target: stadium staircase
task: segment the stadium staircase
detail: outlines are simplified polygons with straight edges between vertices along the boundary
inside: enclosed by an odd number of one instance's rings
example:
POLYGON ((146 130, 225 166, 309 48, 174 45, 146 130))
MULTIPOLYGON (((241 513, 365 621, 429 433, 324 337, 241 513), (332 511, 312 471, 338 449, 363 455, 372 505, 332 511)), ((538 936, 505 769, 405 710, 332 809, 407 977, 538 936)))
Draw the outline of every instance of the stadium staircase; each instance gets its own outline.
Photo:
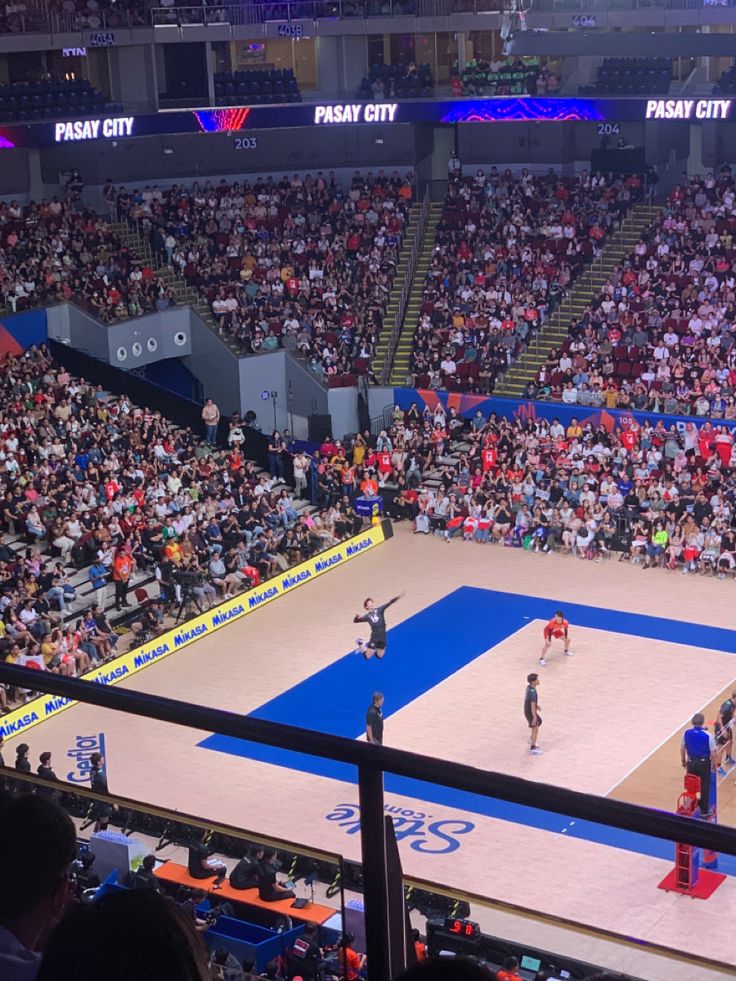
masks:
MULTIPOLYGON (((435 228, 441 218, 443 203, 430 203, 428 216, 411 283, 408 301, 405 310, 395 351, 388 378, 390 385, 406 385, 410 367, 410 360, 415 328, 418 322, 422 295, 426 276, 431 260, 435 238, 435 228)), ((375 376, 380 379, 383 371, 391 334, 390 329, 385 329, 382 333, 374 361, 375 376)), ((391 324, 397 316, 403 279, 398 273, 395 279, 386 319, 387 326, 391 324)), ((403 271, 406 272, 415 238, 407 239, 406 246, 402 251, 403 271)), ((413 225, 414 236, 417 235, 418 224, 413 225)))
MULTIPOLYGON (((188 283, 177 270, 166 262, 164 257, 153 253, 147 235, 142 234, 138 227, 128 222, 113 222, 112 226, 122 244, 138 259, 150 265, 165 284, 173 290, 178 305, 188 305, 235 355, 239 356, 248 353, 230 335, 220 329, 209 304, 203 301, 198 291, 188 283)), ((409 256, 417 233, 419 206, 415 203, 410 206, 406 234, 402 245, 384 320, 385 325, 391 325, 396 315, 402 283, 408 267, 409 256)), ((390 328, 386 326, 379 339, 376 357, 379 361, 378 374, 381 370, 390 334, 390 328)))
POLYGON ((418 218, 420 209, 415 201, 411 207, 408 220, 407 230, 402 245, 401 251, 384 317, 384 325, 377 344, 372 364, 372 368, 376 378, 380 378, 383 371, 391 337, 392 327, 395 323, 400 309, 402 288, 409 269, 411 254, 419 232, 418 218))
POLYGON ((656 219, 661 208, 638 203, 628 214, 618 230, 609 236, 599 257, 586 267, 575 282, 572 289, 529 345, 524 353, 497 382, 494 394, 503 397, 522 398, 527 384, 534 379, 552 349, 559 348, 568 336, 570 324, 579 322, 587 305, 595 298, 609 279, 615 267, 621 265, 631 254, 636 244, 656 219))
POLYGON ((187 283, 184 277, 172 266, 167 263, 162 255, 153 253, 147 235, 143 234, 138 226, 128 222, 112 222, 112 227, 122 244, 135 259, 151 266, 167 287, 172 289, 178 305, 186 305, 193 309, 207 325, 234 354, 238 355, 244 352, 232 337, 221 331, 209 305, 203 301, 196 289, 187 283))

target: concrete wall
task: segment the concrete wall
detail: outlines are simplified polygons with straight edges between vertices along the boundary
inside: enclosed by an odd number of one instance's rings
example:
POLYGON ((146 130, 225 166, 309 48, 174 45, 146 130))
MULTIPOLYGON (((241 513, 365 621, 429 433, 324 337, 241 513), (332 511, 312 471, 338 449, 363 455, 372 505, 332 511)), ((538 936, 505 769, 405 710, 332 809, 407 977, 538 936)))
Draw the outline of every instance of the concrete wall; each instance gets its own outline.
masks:
POLYGON ((313 414, 326 414, 329 410, 328 391, 306 367, 303 362, 289 354, 284 354, 285 384, 285 390, 287 397, 291 394, 291 411, 307 417, 313 414))
POLYGON ((28 192, 30 184, 30 178, 28 158, 29 152, 25 149, 1 149, 0 154, 0 196, 21 196, 28 192))
POLYGON ((358 388, 338 388, 329 390, 328 396, 329 412, 332 418, 332 434, 334 438, 341 438, 350 433, 354 433, 359 430, 358 415, 358 388))
POLYGON ((315 49, 317 68, 317 82, 319 91, 326 93, 337 93, 343 91, 342 70, 342 48, 341 39, 334 37, 320 37, 315 40, 315 49))
MULTIPOLYGON (((128 370, 161 360, 178 357, 202 384, 204 395, 215 399, 223 413, 254 411, 263 430, 270 431, 273 427, 273 403, 269 397, 262 399, 262 392, 277 392, 277 423, 279 428, 287 428, 291 415, 306 418, 313 414, 326 414, 329 410, 327 389, 296 358, 282 351, 239 359, 207 326, 196 313, 184 307, 111 326, 103 325, 85 312, 69 304, 61 304, 47 310, 48 335, 105 362, 128 370), (151 352, 148 344, 150 338, 156 339, 156 350, 151 352), (141 346, 140 354, 132 352, 136 342, 141 346), (176 336, 186 341, 182 344, 175 343, 176 336), (121 348, 125 357, 117 356, 121 348)), ((348 432, 355 429, 353 422, 346 422, 348 432)), ((343 420, 348 419, 347 409, 341 409, 343 420)))
POLYGON ((302 129, 265 129, 252 133, 257 139, 256 149, 237 150, 234 135, 199 133, 93 142, 84 146, 71 144, 50 147, 42 153, 42 173, 46 181, 56 184, 59 174, 78 168, 87 184, 104 184, 109 177, 116 183, 139 181, 144 174, 146 182, 189 180, 223 174, 268 173, 327 170, 343 167, 352 169, 411 168, 414 162, 414 133, 411 124, 399 124, 391 128, 390 137, 376 143, 386 132, 379 126, 353 126, 326 128, 308 134, 302 129))
POLYGON ((210 397, 215 399, 222 413, 227 414, 241 410, 239 360, 214 333, 206 325, 195 312, 190 311, 191 339, 191 355, 182 359, 184 363, 202 383, 205 398, 210 397))
POLYGON ((189 355, 192 351, 190 318, 188 308, 183 307, 112 325, 104 325, 78 307, 68 304, 64 304, 48 309, 48 328, 49 336, 113 365, 128 370, 165 359, 189 355))
POLYGON ((153 48, 149 46, 111 48, 108 52, 111 84, 111 101, 125 104, 126 112, 146 111, 157 108, 153 48))
POLYGON ((274 405, 270 392, 276 392, 276 425, 278 429, 290 428, 291 416, 298 417, 307 418, 313 414, 326 414, 329 410, 327 389, 295 358, 283 351, 279 351, 241 359, 239 365, 241 412, 254 411, 264 432, 270 432, 274 426, 274 405))
POLYGON ((388 406, 393 406, 394 402, 394 388, 390 387, 372 386, 368 390, 368 405, 370 418, 374 419, 382 416, 384 409, 388 406))
POLYGON ((239 367, 241 410, 243 414, 250 410, 256 413, 258 423, 265 433, 271 432, 274 427, 274 404, 267 393, 277 392, 275 424, 278 429, 288 428, 288 412, 285 365, 285 356, 283 352, 273 352, 239 360, 239 367), (266 399, 261 397, 266 393, 266 399))

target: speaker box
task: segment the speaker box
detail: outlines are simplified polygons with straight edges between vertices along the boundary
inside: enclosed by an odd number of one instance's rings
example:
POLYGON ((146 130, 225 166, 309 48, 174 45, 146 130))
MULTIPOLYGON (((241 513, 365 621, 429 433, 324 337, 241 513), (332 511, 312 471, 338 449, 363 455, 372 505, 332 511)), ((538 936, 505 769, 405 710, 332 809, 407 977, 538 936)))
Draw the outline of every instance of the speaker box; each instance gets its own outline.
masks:
POLYGON ((308 417, 308 437, 310 441, 322 443, 327 437, 331 435, 331 414, 313 414, 308 417))

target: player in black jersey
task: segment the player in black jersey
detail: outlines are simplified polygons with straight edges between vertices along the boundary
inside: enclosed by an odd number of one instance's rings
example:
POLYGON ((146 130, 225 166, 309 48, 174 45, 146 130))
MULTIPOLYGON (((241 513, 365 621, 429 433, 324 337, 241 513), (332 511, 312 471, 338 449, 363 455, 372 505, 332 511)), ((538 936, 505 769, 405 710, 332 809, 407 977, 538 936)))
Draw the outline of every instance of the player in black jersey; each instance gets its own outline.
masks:
POLYGON ((366 660, 376 656, 381 658, 385 655, 387 643, 387 631, 385 617, 385 610, 404 596, 404 592, 382 605, 376 606, 373 599, 369 598, 364 601, 365 614, 354 616, 354 623, 364 622, 370 624, 371 631, 369 640, 365 642, 361 639, 357 639, 355 653, 361 654, 366 660))

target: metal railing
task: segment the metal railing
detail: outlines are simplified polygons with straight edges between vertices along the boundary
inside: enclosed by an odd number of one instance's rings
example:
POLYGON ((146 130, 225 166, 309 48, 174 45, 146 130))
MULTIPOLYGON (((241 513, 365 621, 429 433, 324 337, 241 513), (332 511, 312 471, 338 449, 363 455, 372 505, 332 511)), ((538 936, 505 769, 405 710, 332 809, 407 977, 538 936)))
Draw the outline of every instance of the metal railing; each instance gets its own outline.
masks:
MULTIPOLYGON (((477 14, 500 13, 511 10, 511 0, 283 0, 283 2, 248 3, 240 5, 201 5, 162 7, 151 7, 143 12, 123 9, 100 10, 92 17, 84 11, 51 11, 40 9, 28 9, 0 17, 0 36, 39 33, 68 34, 169 26, 182 27, 189 25, 213 26, 217 25, 252 26, 268 23, 403 17, 445 17, 455 14, 477 14)), ((614 13, 636 10, 687 10, 700 11, 711 8, 734 8, 736 0, 535 0, 535 13, 576 14, 614 13)))
POLYGON ((402 332, 402 328, 417 262, 423 244, 429 212, 430 198, 427 190, 422 201, 409 257, 407 268, 401 288, 399 299, 381 373, 381 384, 387 384, 389 380, 397 345, 402 332))
POLYGON ((388 773, 568 817, 736 857, 736 829, 619 801, 431 757, 274 722, 127 689, 118 688, 0 663, 0 683, 34 690, 124 713, 348 764, 357 767, 361 819, 360 840, 363 861, 366 941, 370 981, 389 981, 391 974, 387 939, 390 935, 389 878, 385 816, 384 775, 388 773))

